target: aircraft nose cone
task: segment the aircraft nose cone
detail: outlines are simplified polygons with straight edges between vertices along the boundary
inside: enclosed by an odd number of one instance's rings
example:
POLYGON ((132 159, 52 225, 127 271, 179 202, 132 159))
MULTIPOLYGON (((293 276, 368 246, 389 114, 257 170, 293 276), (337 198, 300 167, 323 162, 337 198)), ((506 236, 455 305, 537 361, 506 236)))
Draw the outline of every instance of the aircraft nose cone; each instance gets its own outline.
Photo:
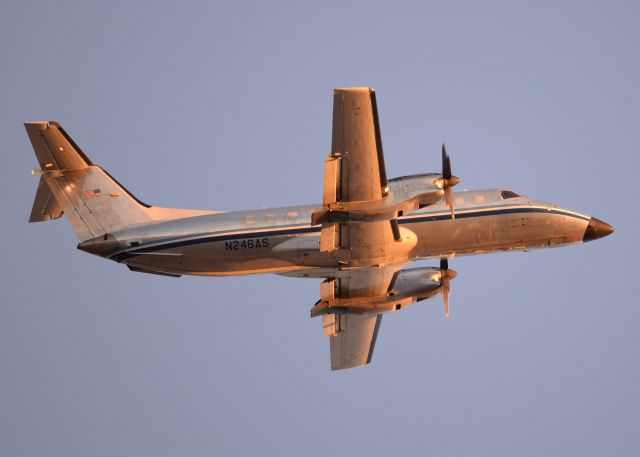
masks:
POLYGON ((614 231, 613 227, 605 222, 594 217, 591 218, 583 236, 583 242, 585 242, 598 239, 608 235, 614 231))

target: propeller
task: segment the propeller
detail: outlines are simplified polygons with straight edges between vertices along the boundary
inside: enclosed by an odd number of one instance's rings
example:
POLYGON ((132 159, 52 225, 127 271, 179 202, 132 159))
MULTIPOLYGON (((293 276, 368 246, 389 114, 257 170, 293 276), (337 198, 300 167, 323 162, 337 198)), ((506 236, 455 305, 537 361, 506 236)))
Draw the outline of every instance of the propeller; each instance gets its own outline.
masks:
POLYGON ((445 308, 445 315, 449 318, 450 310, 449 302, 450 292, 450 280, 455 278, 457 276, 457 272, 448 268, 448 258, 440 258, 440 279, 445 308))
POLYGON ((447 152, 444 142, 442 145, 442 188, 444 192, 445 201, 451 213, 452 219, 455 219, 455 217, 452 190, 451 188, 460 182, 459 178, 452 175, 451 168, 451 162, 450 157, 447 152))

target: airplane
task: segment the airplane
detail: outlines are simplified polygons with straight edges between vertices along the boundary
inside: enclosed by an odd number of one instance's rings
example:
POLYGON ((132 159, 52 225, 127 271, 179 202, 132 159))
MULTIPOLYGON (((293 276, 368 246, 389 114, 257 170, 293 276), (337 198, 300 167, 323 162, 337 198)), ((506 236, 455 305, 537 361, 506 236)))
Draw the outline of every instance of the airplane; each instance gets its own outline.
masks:
POLYGON ((441 173, 426 173, 387 179, 383 152, 375 91, 369 87, 334 89, 331 154, 325 160, 322 204, 233 212, 163 208, 144 204, 99 166, 93 164, 57 121, 24 124, 41 168, 32 172, 40 178, 29 222, 51 221, 65 215, 80 241, 77 249, 126 265, 131 271, 178 277, 182 275, 218 276, 275 273, 294 278, 320 278, 320 298, 311 309, 311 317, 321 317, 323 332, 330 340, 330 364, 333 371, 370 364, 383 314, 401 310, 412 304, 442 294, 447 317, 452 279, 458 274, 448 267, 448 259, 456 256, 557 247, 599 239, 613 232, 612 226, 594 217, 525 196, 507 188, 452 191, 460 179, 452 174, 450 158, 443 143, 441 173), (439 258, 439 266, 405 268, 413 261, 439 258))

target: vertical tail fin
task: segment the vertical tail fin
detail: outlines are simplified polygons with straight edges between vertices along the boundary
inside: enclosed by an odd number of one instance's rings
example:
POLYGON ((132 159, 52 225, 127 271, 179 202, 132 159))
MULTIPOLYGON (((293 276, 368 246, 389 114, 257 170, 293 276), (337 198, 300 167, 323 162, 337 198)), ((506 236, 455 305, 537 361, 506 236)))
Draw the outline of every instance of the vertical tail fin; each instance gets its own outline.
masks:
POLYGON ((29 222, 48 221, 66 215, 73 229, 81 241, 95 238, 139 225, 215 213, 218 211, 209 211, 154 207, 144 204, 137 199, 101 167, 94 165, 57 122, 44 122, 26 123, 25 126, 41 169, 32 172, 41 176, 29 222))
POLYGON ((106 172, 92 163, 58 123, 54 122, 25 123, 26 128, 41 169, 33 172, 41 176, 31 215, 30 222, 44 221, 59 218, 64 212, 78 237, 82 240, 94 238, 136 225, 147 223, 155 220, 147 210, 149 206, 140 202, 106 172))

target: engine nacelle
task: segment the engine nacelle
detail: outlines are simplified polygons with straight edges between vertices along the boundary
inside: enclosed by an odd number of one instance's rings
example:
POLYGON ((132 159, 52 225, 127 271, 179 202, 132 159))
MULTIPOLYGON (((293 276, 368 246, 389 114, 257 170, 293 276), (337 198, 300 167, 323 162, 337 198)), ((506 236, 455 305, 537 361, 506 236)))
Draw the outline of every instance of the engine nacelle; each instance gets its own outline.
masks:
POLYGON ((416 210, 421 207, 435 204, 443 198, 444 192, 438 180, 442 178, 439 174, 422 174, 402 177, 390 180, 388 184, 388 196, 382 199, 367 201, 339 201, 327 203, 323 209, 312 213, 312 225, 332 223, 356 223, 360 222, 389 220, 416 210))
POLYGON ((397 311, 405 308, 413 303, 439 295, 442 291, 441 277, 443 271, 436 267, 421 267, 399 271, 391 288, 386 294, 372 297, 351 297, 345 298, 333 296, 332 291, 337 290, 334 283, 340 279, 328 279, 321 285, 322 297, 311 310, 311 317, 327 314, 351 313, 358 314, 380 314, 397 311))

